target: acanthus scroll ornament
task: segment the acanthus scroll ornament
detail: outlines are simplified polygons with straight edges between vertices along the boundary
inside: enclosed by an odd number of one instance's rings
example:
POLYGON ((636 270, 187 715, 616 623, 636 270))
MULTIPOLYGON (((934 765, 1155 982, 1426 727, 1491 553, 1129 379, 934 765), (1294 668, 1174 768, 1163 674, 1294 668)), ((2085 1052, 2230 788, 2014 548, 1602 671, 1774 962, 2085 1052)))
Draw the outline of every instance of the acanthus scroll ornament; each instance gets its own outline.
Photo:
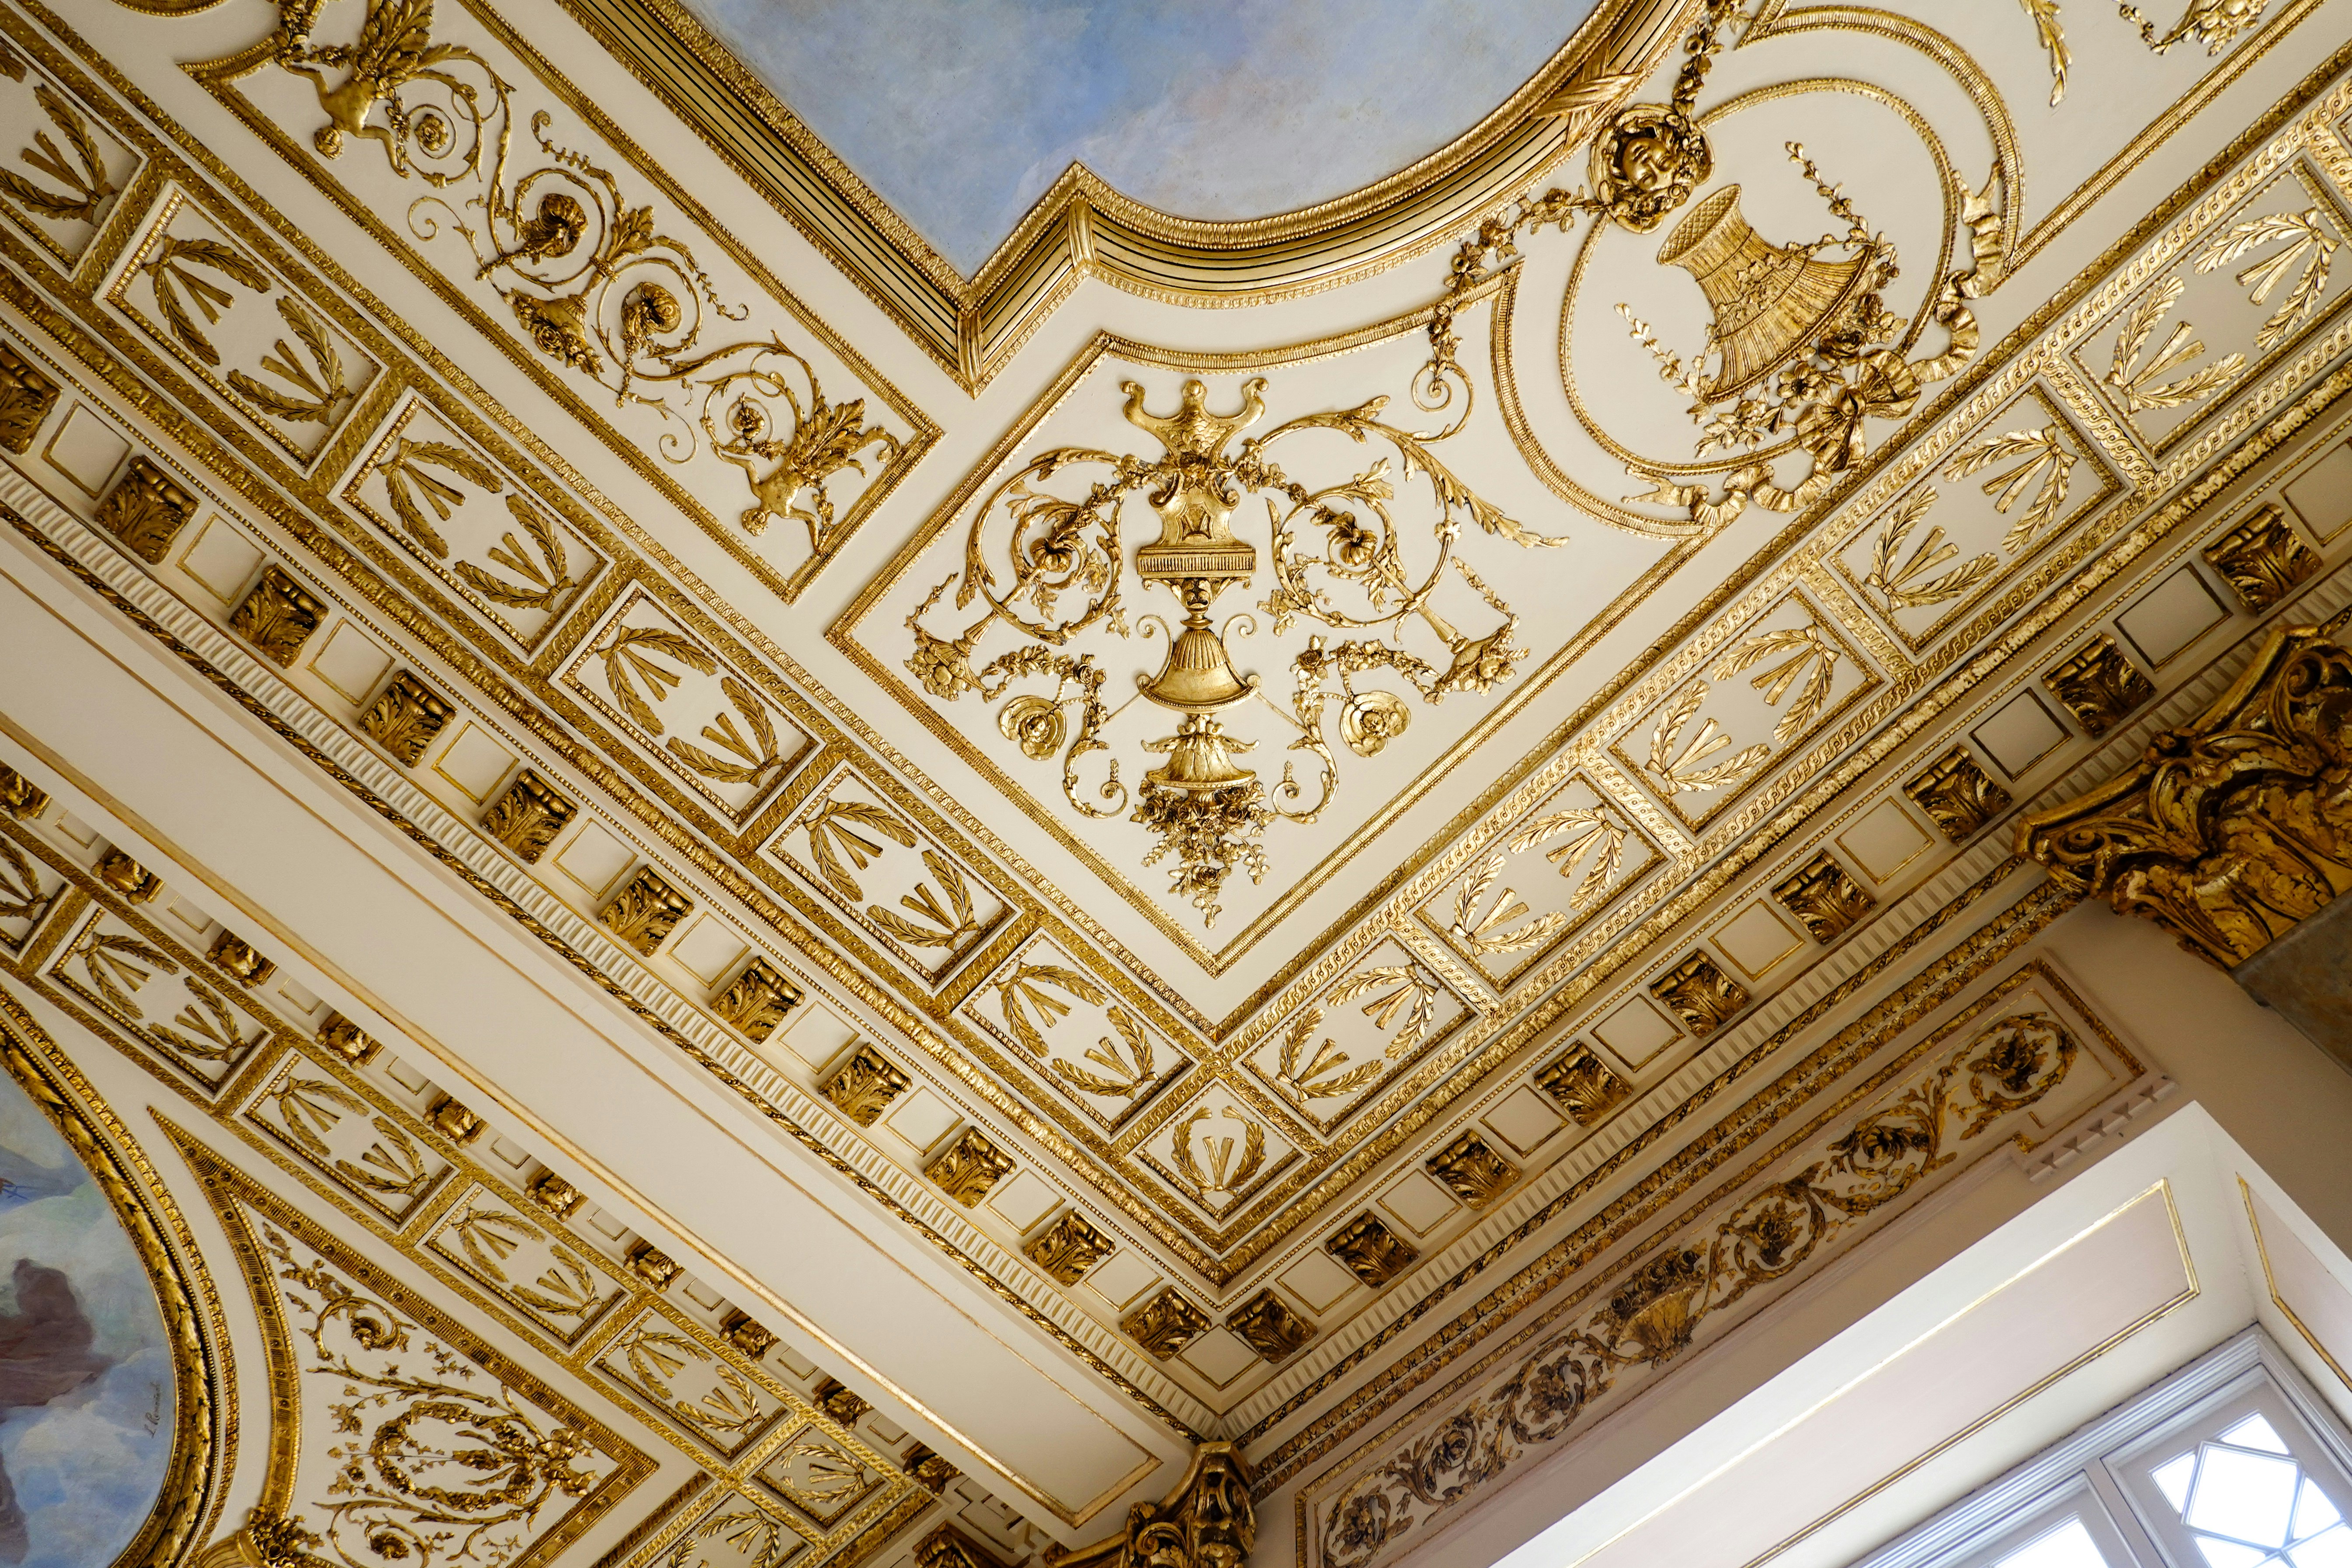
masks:
POLYGON ((2227 968, 2241 963, 2352 888, 2352 807, 2346 792, 2352 776, 2352 654, 2308 626, 2275 627, 2251 665, 2214 703, 2183 726, 2157 734, 2132 768, 2078 798, 2020 822, 2016 847, 2086 896, 2105 896, 2118 912, 2146 916, 2174 932, 2191 950, 2227 968))
POLYGON ((428 245, 454 233, 471 252, 473 282, 493 289, 537 354, 610 392, 615 406, 649 408, 662 419, 659 456, 681 465, 703 451, 740 469, 752 501, 739 515, 740 528, 756 536, 780 520, 804 526, 814 555, 824 558, 840 542, 842 522, 831 486, 845 471, 865 479, 907 456, 903 437, 868 420, 865 398, 832 402, 813 363, 773 330, 734 335, 729 327, 751 320, 751 308, 726 300, 688 241, 660 230, 652 205, 633 205, 614 173, 550 135, 553 115, 532 110, 524 127, 536 153, 516 148, 514 88, 472 47, 434 37, 434 0, 371 0, 354 44, 318 43, 312 36, 330 0, 279 0, 278 28, 248 57, 309 79, 325 118, 310 139, 319 156, 331 161, 360 142, 376 142, 394 175, 429 187, 406 210, 410 235, 428 245))
POLYGON ((1050 1546, 1043 1556, 1045 1568, 1243 1568, 1255 1543, 1256 1528, 1249 1465, 1234 1444, 1210 1441, 1196 1448, 1186 1474, 1164 1501, 1131 1507, 1122 1532, 1107 1541, 1075 1552, 1050 1546))
POLYGON ((1160 444, 1157 459, 1093 447, 1056 447, 1036 455, 987 493, 971 518, 961 571, 940 584, 906 618, 915 647, 906 665, 934 699, 1002 700, 995 727, 1033 762, 1061 756, 1063 795, 1071 807, 1092 819, 1124 816, 1158 839, 1144 864, 1172 860, 1170 887, 1213 925, 1227 878, 1236 868, 1261 881, 1270 866, 1260 837, 1276 819, 1311 825, 1334 799, 1341 774, 1330 731, 1356 756, 1372 759, 1409 729, 1413 710, 1402 692, 1358 683, 1381 671, 1430 705, 1453 693, 1485 693, 1510 678, 1524 652, 1514 641, 1519 619, 1461 552, 1465 524, 1525 549, 1560 546, 1564 538, 1535 532, 1474 492, 1432 450, 1468 420, 1469 384, 1454 360, 1449 313, 1440 310, 1428 324, 1433 353, 1412 386, 1416 406, 1438 412, 1462 397, 1462 414, 1440 431, 1411 431, 1383 418, 1390 398, 1293 417, 1257 436, 1241 437, 1267 409, 1264 378, 1246 380, 1232 412, 1213 412, 1204 382, 1187 379, 1171 413, 1150 412, 1139 383, 1122 382, 1124 417, 1160 444), (1112 708, 1102 651, 1070 647, 1083 632, 1131 637, 1125 590, 1130 570, 1139 584, 1165 588, 1183 611, 1176 626, 1146 615, 1139 635, 1165 634, 1169 647, 1157 674, 1137 673, 1135 696, 1112 708), (1264 677, 1236 672, 1227 637, 1257 627, 1248 614, 1214 623, 1210 611, 1228 590, 1251 585, 1262 565, 1272 581, 1255 606, 1280 637, 1302 620, 1322 627, 1292 653, 1287 708, 1268 696, 1264 677), (1164 760, 1130 786, 1115 758, 1090 788, 1079 771, 1091 753, 1113 750, 1105 730, 1139 700, 1175 715, 1173 731, 1143 739, 1136 749, 1164 760), (1369 466, 1319 487, 1297 480, 1270 459, 1272 448, 1314 431, 1387 450, 1369 466), (1318 779, 1304 784, 1288 761, 1272 788, 1243 760, 1262 742, 1233 727, 1236 710, 1254 703, 1276 716, 1287 751, 1308 752, 1318 779), (1139 498, 1158 516, 1159 536, 1128 555, 1122 531, 1128 502, 1139 498), (1412 479, 1425 479, 1433 514, 1424 547, 1402 515, 1412 479), (986 607, 949 638, 923 624, 952 587, 952 608, 986 607), (1265 551, 1235 532, 1235 511, 1253 495, 1266 504, 1265 551), (1001 625, 1023 641, 992 658, 974 663, 982 639, 1001 625), (1047 481, 1090 469, 1100 477, 1056 494, 1047 481), (1489 617, 1480 630, 1457 626, 1465 606, 1489 617), (1051 686, 1007 696, 1017 680, 1051 686), (1410 645, 1425 634, 1436 643, 1430 655, 1410 645))

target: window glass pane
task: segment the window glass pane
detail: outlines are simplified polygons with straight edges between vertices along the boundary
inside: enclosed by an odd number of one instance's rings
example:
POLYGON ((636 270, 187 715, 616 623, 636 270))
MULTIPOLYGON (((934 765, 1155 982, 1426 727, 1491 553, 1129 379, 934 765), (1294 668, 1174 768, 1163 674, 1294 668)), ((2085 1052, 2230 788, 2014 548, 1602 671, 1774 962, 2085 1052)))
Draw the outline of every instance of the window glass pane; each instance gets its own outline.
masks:
POLYGON ((2190 1485, 2195 1476, 2198 1456, 2194 1449, 2156 1468, 2152 1478, 2177 1513, 2186 1510, 2190 1485))
POLYGON ((2254 1568, 2270 1559, 2269 1554, 2260 1549, 2239 1542, 2200 1535, 2194 1538, 2210 1568, 2254 1568))
POLYGON ((2294 1536, 2298 1539, 2315 1534, 2338 1521, 2340 1515, 2333 1504, 2311 1479, 2306 1478, 2302 1483, 2294 1514, 2294 1536))
POLYGON ((2285 1545, 2300 1473, 2292 1460, 2209 1445, 2202 1452, 2200 1467, 2185 1517, 2190 1527, 2271 1548, 2285 1545))
MULTIPOLYGON (((2110 1568, 2079 1518, 2072 1520, 1999 1559, 1990 1568, 2110 1568)), ((2324 1568, 2336 1568, 2331 1563, 2324 1568)))
POLYGON ((2256 1413, 2221 1434, 2221 1440, 2236 1446, 2262 1450, 2281 1455, 2288 1455, 2288 1447, 2263 1416, 2256 1413))
POLYGON ((2294 1547, 2289 1554, 2295 1568, 2352 1568, 2352 1528, 2337 1523, 2318 1535, 2294 1547))

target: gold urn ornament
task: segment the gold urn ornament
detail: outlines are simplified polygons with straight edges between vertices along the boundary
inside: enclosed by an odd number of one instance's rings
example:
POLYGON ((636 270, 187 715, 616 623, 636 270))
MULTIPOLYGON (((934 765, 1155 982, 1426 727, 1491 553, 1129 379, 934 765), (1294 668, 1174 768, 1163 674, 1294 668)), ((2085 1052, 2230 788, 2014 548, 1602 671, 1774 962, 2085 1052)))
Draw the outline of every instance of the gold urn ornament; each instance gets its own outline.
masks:
POLYGON ((1204 382, 1186 379, 1174 414, 1152 415, 1143 407, 1144 389, 1136 382, 1122 383, 1125 418, 1160 440, 1174 471, 1145 498, 1160 518, 1160 536, 1136 552, 1138 579, 1164 586, 1176 595, 1186 613, 1160 674, 1140 688, 1147 698, 1163 706, 1191 713, 1211 713, 1246 698, 1258 685, 1234 673, 1225 645, 1208 621, 1208 607, 1228 584, 1247 583, 1256 567, 1256 548, 1234 535, 1230 521, 1242 495, 1219 455, 1231 437, 1263 416, 1265 378, 1252 378, 1242 385, 1242 407, 1225 416, 1208 412, 1204 382))
POLYGON ((1122 817, 1154 839, 1140 861, 1169 877, 1168 896, 1191 903, 1212 927, 1233 872, 1261 884, 1270 866, 1260 837, 1277 820, 1311 825, 1332 805, 1341 772, 1338 751, 1370 758, 1408 730, 1408 693, 1432 706, 1453 694, 1484 696, 1512 678, 1525 651, 1513 641, 1519 618, 1469 562, 1469 548, 1555 549, 1567 536, 1539 533, 1479 496, 1436 455, 1466 419, 1470 391, 1444 330, 1432 323, 1433 359, 1412 387, 1416 408, 1463 410, 1444 429, 1416 431, 1388 422, 1389 395, 1299 414, 1250 435, 1267 412, 1265 378, 1243 379, 1228 407, 1215 408, 1205 379, 1186 377, 1166 412, 1150 409, 1142 383, 1121 381, 1123 419, 1159 446, 1158 455, 1062 445, 1037 451, 999 479, 972 510, 961 571, 934 586, 906 617, 914 644, 905 667, 935 703, 973 694, 996 708, 994 730, 1025 763, 1060 763, 1060 793, 1070 812, 1090 823, 1122 817), (1288 674, 1280 698, 1266 679, 1235 670, 1228 637, 1263 634, 1288 674), (1133 669, 1131 697, 1114 699, 1129 640, 1166 638, 1157 673, 1133 669), (1166 589, 1181 616, 1133 615, 1127 588, 1166 589), (1129 713, 1148 723, 1153 710, 1178 715, 1172 726, 1110 739, 1109 727, 1129 713), (1280 772, 1265 779, 1236 759, 1261 747, 1278 754, 1280 772), (934 614, 971 614, 949 637, 924 624, 934 614), (1120 752, 1132 748, 1159 760, 1122 777, 1120 752), (1155 537, 1133 526, 1143 505, 1159 522, 1155 537), (1287 441, 1297 463, 1278 467, 1269 451, 1287 441), (982 657, 983 637, 1013 642, 982 657))
POLYGON ((1716 192, 1678 223, 1656 253, 1659 263, 1683 268, 1695 279, 1715 313, 1709 339, 1720 356, 1715 372, 1699 384, 1698 393, 1710 403, 1734 397, 1814 344, 1838 338, 1880 277, 1876 252, 1866 247, 1843 258, 1822 261, 1810 246, 1774 246, 1759 236, 1738 209, 1741 187, 1734 184, 1716 192))

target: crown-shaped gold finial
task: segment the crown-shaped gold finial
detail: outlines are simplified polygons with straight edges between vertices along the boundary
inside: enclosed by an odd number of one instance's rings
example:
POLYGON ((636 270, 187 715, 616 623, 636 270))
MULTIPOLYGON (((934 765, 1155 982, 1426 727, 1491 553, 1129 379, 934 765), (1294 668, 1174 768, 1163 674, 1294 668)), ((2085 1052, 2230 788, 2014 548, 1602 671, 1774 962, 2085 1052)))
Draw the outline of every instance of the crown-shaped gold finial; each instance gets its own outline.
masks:
POLYGON ((1171 455, 1213 460, 1234 434, 1256 421, 1264 414, 1265 378, 1253 377, 1243 384, 1241 409, 1227 415, 1210 414, 1205 405, 1207 389, 1203 381, 1190 377, 1181 385, 1179 408, 1171 415, 1152 415, 1144 409, 1145 388, 1132 380, 1120 384, 1127 399, 1122 411, 1129 421, 1157 437, 1171 455))

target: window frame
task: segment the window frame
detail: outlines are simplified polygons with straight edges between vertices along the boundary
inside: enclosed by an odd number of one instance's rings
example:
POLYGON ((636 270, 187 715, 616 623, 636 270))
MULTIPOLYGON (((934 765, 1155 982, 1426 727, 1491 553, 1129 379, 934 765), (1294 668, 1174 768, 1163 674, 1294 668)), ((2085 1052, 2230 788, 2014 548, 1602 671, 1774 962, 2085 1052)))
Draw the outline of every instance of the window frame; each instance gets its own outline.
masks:
POLYGON ((2155 1542, 2166 1568, 2208 1568, 2189 1529, 2153 1481, 2153 1470, 2185 1450, 2213 1439, 2249 1415, 2261 1413, 2289 1448, 2291 1457, 2347 1520, 2352 1520, 2352 1463, 2339 1435, 2313 1421, 2266 1367, 2256 1366, 2171 1420, 2151 1429, 2104 1458, 2143 1531, 2155 1542))
POLYGON ((2306 1472, 2352 1522, 2352 1435, 2258 1324, 2250 1326, 1887 1543, 1853 1561, 1850 1568, 1990 1568, 2005 1555, 2078 1517, 2112 1568, 2207 1568, 2204 1558, 2152 1478, 2155 1468, 2259 1410, 2306 1472))

